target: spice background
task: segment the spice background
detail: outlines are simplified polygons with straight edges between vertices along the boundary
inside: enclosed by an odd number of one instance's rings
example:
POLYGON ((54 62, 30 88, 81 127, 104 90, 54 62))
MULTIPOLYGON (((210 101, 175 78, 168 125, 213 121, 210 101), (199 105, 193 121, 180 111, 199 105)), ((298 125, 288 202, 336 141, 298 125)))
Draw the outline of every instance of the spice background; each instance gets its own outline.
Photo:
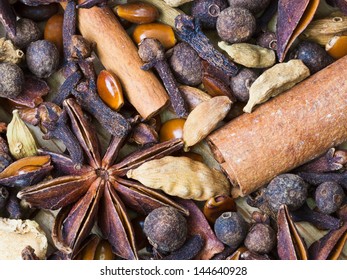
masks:
MULTIPOLYGON (((110 214, 112 207, 108 205, 107 210, 103 209, 109 214, 104 219, 106 224, 112 220, 114 228, 104 228, 100 231, 100 225, 95 224, 93 219, 87 223, 88 217, 95 211, 85 210, 86 214, 80 218, 75 218, 76 214, 71 210, 71 204, 67 205, 65 213, 58 211, 63 202, 61 198, 68 199, 69 195, 76 195, 70 189, 66 195, 55 196, 48 193, 42 196, 47 200, 43 201, 42 197, 35 198, 35 191, 21 191, 19 196, 25 197, 31 205, 36 206, 47 203, 53 210, 41 209, 29 210, 30 218, 38 223, 48 240, 47 254, 37 257, 44 259, 49 257, 59 259, 67 258, 65 254, 72 254, 73 258, 81 259, 96 258, 98 254, 103 258, 116 258, 113 253, 123 258, 130 259, 138 258, 137 252, 134 253, 135 243, 142 248, 142 258, 167 259, 186 258, 209 259, 213 257, 224 259, 228 257, 232 259, 239 259, 242 254, 245 259, 257 259, 278 258, 287 259, 304 257, 300 254, 306 250, 301 250, 300 246, 309 248, 313 243, 327 235, 327 228, 336 230, 340 229, 338 241, 334 242, 345 248, 337 258, 347 260, 347 249, 345 245, 347 235, 346 224, 340 223, 334 213, 332 219, 321 216, 324 231, 317 228, 319 216, 312 218, 312 210, 301 205, 297 209, 291 208, 290 203, 285 203, 289 206, 279 205, 269 210, 269 205, 265 205, 264 200, 269 201, 268 197, 275 195, 278 188, 272 192, 270 184, 265 192, 256 192, 248 197, 241 197, 233 199, 229 196, 223 198, 230 193, 230 182, 225 183, 224 178, 218 177, 222 174, 220 165, 211 150, 205 138, 211 132, 225 124, 236 115, 240 115, 242 108, 249 99, 249 93, 244 93, 242 88, 233 89, 234 93, 240 90, 240 94, 233 94, 229 87, 225 87, 224 79, 226 74, 235 75, 238 68, 247 69, 226 59, 227 55, 218 48, 218 41, 222 41, 215 30, 204 30, 205 38, 189 17, 181 16, 175 21, 182 29, 177 28, 176 37, 169 40, 181 40, 186 43, 174 41, 172 46, 167 46, 162 42, 146 39, 140 47, 139 56, 137 63, 143 65, 140 73, 161 83, 155 86, 159 92, 165 91, 169 95, 155 105, 146 107, 144 111, 137 114, 133 107, 127 104, 127 97, 125 93, 125 101, 117 103, 114 108, 110 109, 109 97, 102 98, 97 101, 93 97, 85 99, 86 92, 91 91, 96 87, 96 78, 90 68, 95 68, 95 72, 99 73, 105 66, 93 53, 91 49, 96 46, 91 46, 76 34, 72 21, 66 23, 71 25, 67 31, 69 36, 75 40, 76 49, 72 49, 65 46, 50 52, 46 59, 56 60, 54 56, 61 56, 64 51, 66 57, 70 57, 71 64, 63 70, 56 71, 58 67, 55 60, 49 63, 49 67, 41 68, 40 61, 37 65, 34 59, 39 59, 35 54, 31 62, 33 66, 27 65, 37 77, 45 80, 48 85, 32 83, 38 86, 39 90, 35 89, 36 92, 40 91, 45 93, 42 98, 46 101, 55 101, 61 108, 54 106, 49 103, 39 106, 42 101, 32 101, 39 103, 34 106, 40 109, 39 113, 46 117, 59 119, 59 129, 51 130, 50 123, 41 120, 40 126, 29 122, 33 116, 22 111, 20 115, 34 137, 37 145, 42 150, 48 149, 54 163, 60 162, 60 166, 66 174, 73 176, 87 176, 91 169, 104 170, 104 162, 106 162, 107 168, 111 168, 113 173, 122 178, 133 179, 129 185, 129 190, 132 183, 138 187, 142 195, 138 195, 125 191, 120 198, 111 192, 110 199, 116 205, 123 200, 125 206, 117 206, 115 211, 120 217, 115 214, 110 214), (189 183, 191 178, 195 179, 193 172, 185 174, 185 168, 180 169, 182 178, 189 177, 183 184, 179 179, 166 182, 170 187, 161 187, 161 182, 158 183, 160 191, 164 191, 163 198, 154 195, 155 191, 151 189, 147 193, 142 189, 142 185, 150 184, 152 188, 156 188, 155 180, 161 176, 169 179, 171 172, 170 165, 179 164, 168 155, 176 157, 184 155, 183 147, 193 153, 182 165, 187 164, 187 170, 192 166, 203 173, 210 186, 206 186, 202 183, 194 185, 187 192, 182 188, 189 183), (161 144, 155 143, 161 137, 160 130, 156 128, 153 119, 147 120, 142 119, 140 115, 153 114, 147 112, 157 110, 156 106, 160 106, 171 99, 172 108, 167 108, 160 113, 160 124, 164 124, 173 119, 180 118, 187 118, 186 123, 193 124, 186 133, 186 140, 182 129, 183 141, 177 140, 169 144, 161 144), (201 66, 201 73, 206 73, 201 76, 197 75, 191 80, 185 77, 191 75, 190 71, 181 73, 179 68, 183 62, 175 56, 175 52, 185 52, 185 47, 189 53, 194 49, 194 55, 199 59, 196 54, 207 49, 210 56, 199 56, 209 63, 195 64, 201 66), (202 213, 206 213, 204 207, 206 201, 217 203, 208 199, 218 195, 222 196, 222 202, 227 205, 223 212, 217 213, 213 218, 207 215, 207 219, 202 213), (200 102, 206 102, 205 105, 225 108, 225 113, 215 114, 211 112, 204 122, 195 121, 205 113, 205 107, 202 113, 197 109, 193 115, 189 113, 196 108, 200 102), (284 250, 278 249, 276 253, 268 253, 266 247, 276 248, 279 241, 285 247, 290 247, 294 242, 299 244, 299 253, 294 256, 284 250), (76 86, 69 96, 74 98, 82 105, 83 109, 94 117, 86 117, 75 103, 67 98, 66 93, 62 87, 66 78, 70 79, 66 86, 76 86), (228 228, 230 220, 237 221, 237 231, 241 236, 239 241, 235 236, 229 240, 223 231, 232 232, 235 228, 228 228), (188 88, 185 96, 181 83, 185 87, 203 84, 205 93, 191 94, 188 88), (95 131, 100 142, 100 155, 111 149, 110 155, 105 158, 98 158, 99 151, 96 147, 95 131), (127 161, 127 156, 140 148, 146 149, 138 154, 140 161, 146 164, 141 167, 136 156, 127 161), (115 243, 120 236, 123 242, 117 248, 113 247, 112 253, 108 242, 105 237, 115 243), (218 98, 210 94, 217 91, 221 95, 229 98, 227 102, 217 103, 218 98), (131 202, 134 206, 135 211, 127 209, 130 218, 125 218, 120 214, 131 202), (169 224, 175 220, 173 227, 166 232, 160 230, 156 232, 158 226, 169 224), (83 75, 95 81, 95 84, 79 83, 83 75), (159 206, 169 206, 176 209, 174 213, 168 212, 164 209, 161 214, 159 206), (275 218, 281 225, 274 231, 270 226, 274 227, 270 220, 275 218), (160 216, 154 219, 158 224, 148 219, 146 225, 143 218, 154 215, 160 216), (193 31, 187 35, 184 26, 193 24, 193 31), (67 118, 74 124, 71 131, 66 129, 67 118), (69 159, 57 157, 54 153, 63 153, 69 155, 69 159), (165 52, 173 46, 171 57, 167 60, 165 52), (79 223, 85 224, 89 226, 84 226, 77 230, 74 226, 79 223), (198 43, 193 48, 189 48, 191 41, 196 42, 198 37, 198 43), (124 161, 124 166, 120 174, 117 169, 124 161), (200 230, 201 227, 211 228, 211 232, 200 230), (123 230, 121 235, 114 235, 115 230, 123 230), (74 141, 74 136, 81 144, 78 148, 74 141), (165 165, 168 169, 167 173, 159 168, 165 165), (128 132, 129 142, 123 142, 128 132), (193 218, 186 216, 187 212, 193 213, 193 218), (175 242, 165 245, 172 237, 175 242), (242 221, 235 217, 236 213, 243 218, 242 221), (200 194, 200 186, 205 191, 204 195, 200 194), (316 226, 306 220, 315 220, 316 226), (59 228, 54 223, 60 219, 59 228), (191 132, 192 127, 197 130, 195 134, 191 132), (266 240, 267 244, 262 244, 259 240, 266 240), (147 71, 151 68, 155 69, 153 73, 147 71), (71 171, 75 166, 79 166, 77 170, 71 171), (199 130, 200 123, 204 123, 203 127, 199 130), (204 163, 203 167, 199 165, 200 160, 204 163), (154 179, 145 174, 153 174, 154 179), (138 133, 129 133, 130 129, 138 133), (133 229, 128 229, 131 222, 133 229), (89 125, 90 120, 95 129, 89 125), (249 250, 244 249, 243 242, 249 250), (275 213, 274 217, 267 213, 275 213), (177 237, 182 233, 181 240, 177 237), (190 102, 191 95, 195 97, 190 102), (215 175, 211 170, 217 170, 215 175), (224 213, 224 212, 233 213, 232 215, 224 213), (153 150, 146 151, 148 147, 153 150), (219 188, 213 187, 214 183, 219 188), (141 199, 146 199, 142 204, 141 199), (62 107, 65 113, 61 113, 62 107), (202 211, 198 211, 197 205, 202 211), (224 246, 230 244, 230 248, 224 246), (57 246, 61 251, 57 252, 57 246), (222 58, 219 53, 224 54, 222 58), (115 159, 118 153, 117 162, 115 159), (151 162, 158 159, 158 162, 151 162), (158 210, 152 211, 155 207, 158 210), (125 112, 129 108, 129 113, 125 112), (83 163, 88 160, 88 164, 83 163), (173 184, 176 188, 171 188, 173 184), (165 198, 166 194, 170 198, 165 198), (174 231, 175 236, 171 236, 174 231), (140 239, 135 240, 135 236, 140 239), (263 233, 265 237, 261 238, 263 233), (111 164, 115 163, 115 167, 111 164), (126 198, 128 194, 130 198, 126 198), (59 198, 59 202, 55 202, 59 198), (71 242, 66 244, 63 242, 71 242)), ((295 191, 303 185, 304 199, 306 198, 310 206, 315 205, 315 195, 313 190, 322 183, 334 180, 336 184, 343 187, 341 198, 346 192, 345 178, 339 179, 346 174, 341 173, 331 174, 336 170, 324 170, 320 177, 312 178, 311 170, 317 170, 326 168, 325 162, 316 164, 316 166, 304 166, 295 171, 305 182, 296 182, 297 178, 291 180, 297 183, 295 191), (308 185, 316 187, 309 189, 308 185), (322 178, 330 175, 330 177, 322 178)), ((160 13, 151 12, 152 18, 161 20, 173 26, 175 25, 174 19, 178 14, 177 10, 167 6, 163 9, 164 1, 159 1, 146 0, 145 3, 153 3, 161 7, 160 13)), ((6 101, 3 97, 0 101, 0 122, 10 123, 13 118, 6 101)), ((84 180, 91 185, 90 190, 100 179, 106 187, 99 187, 102 191, 111 184, 121 184, 109 178, 106 179, 96 171, 99 177, 93 183, 88 179, 73 178, 79 180, 84 180)), ((316 69, 316 65, 305 65, 304 73, 308 68, 313 73, 325 67, 333 61, 325 61, 316 69)), ((261 74, 256 70, 257 66, 252 65, 252 69, 246 75, 250 75, 253 82, 261 74)), ((22 252, 23 258, 32 259, 37 255, 29 248, 22 252)), ((45 162, 39 182, 48 173, 51 162, 45 162)), ((73 5, 71 0, 66 7, 66 13, 70 12, 73 19, 73 5)), ((106 73, 107 77, 118 85, 123 83, 122 79, 117 82, 117 77, 114 81, 111 74, 106 73)), ((336 151, 345 151, 347 144, 344 143, 336 147, 336 151)), ((310 253, 318 258, 322 252, 313 248, 310 253)), ((251 106, 264 102, 267 97, 262 99, 256 96, 252 98, 259 99, 251 106)), ((188 3, 181 7, 184 11, 188 11, 193 3, 188 3)), ((326 159, 334 158, 334 153, 328 150, 326 159)), ((26 60, 30 61, 30 49, 26 49, 26 60)), ((53 177, 60 178, 65 178, 56 173, 52 172, 53 177)), ((38 25, 43 31, 46 20, 38 25)), ((134 26, 127 29, 128 34, 132 34, 134 26)), ((225 42, 230 34, 220 36, 225 42)), ((53 178, 49 176, 43 182, 49 182, 53 178)), ((220 30, 224 28, 221 24, 215 23, 220 30)), ((125 179, 121 179, 120 183, 126 185, 125 179)), ((334 209, 331 213, 322 213, 329 215, 338 211, 334 209)), ((287 50, 282 50, 281 56, 285 55, 287 50)), ((77 204, 73 207, 78 208, 78 205, 87 205, 83 203, 77 204)), ((301 45, 303 53, 307 46, 301 45)), ((94 205, 94 200, 90 199, 89 203, 94 205)), ((345 209, 340 216, 345 217, 345 209)), ((37 230, 36 225, 32 225, 33 230, 37 230)), ((126 1, 115 1, 119 4, 126 1)), ((1 30, 1 38, 5 30, 1 30)), ((123 84, 125 91, 129 89, 123 84)), ((335 186, 338 194, 340 190, 335 186)), ((251 25, 252 30, 257 28, 251 25)), ((302 79, 307 78, 306 73, 302 79)), ((22 157, 33 155, 26 154, 22 157)), ((296 58, 300 58, 300 52, 296 58)), ((275 64, 274 60, 269 64, 275 64)), ((265 65, 270 68, 273 65, 265 65)), ((345 197, 342 201, 345 205, 345 197)), ((344 166, 339 169, 345 170, 344 166)), ((8 235, 9 241, 12 236, 8 235)), ((263 65, 258 68, 265 68, 263 65)), ((98 44, 98 48, 103 47, 98 44)), ((238 87, 237 83, 233 87, 238 87)), ((95 1, 100 3, 104 1, 95 1)), ((77 213, 81 215, 82 211, 77 213)), ((335 251, 328 246, 330 250, 335 251)), ((63 181, 62 185, 67 182, 63 181)), ((125 27, 127 23, 123 23, 125 27)), ((104 56, 101 60, 105 60, 104 56)))

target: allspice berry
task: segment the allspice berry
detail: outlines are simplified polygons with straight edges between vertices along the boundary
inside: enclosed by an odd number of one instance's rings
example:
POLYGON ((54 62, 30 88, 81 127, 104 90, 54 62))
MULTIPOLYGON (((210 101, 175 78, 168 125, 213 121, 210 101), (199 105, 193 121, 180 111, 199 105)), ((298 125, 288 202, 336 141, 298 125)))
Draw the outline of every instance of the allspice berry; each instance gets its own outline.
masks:
POLYGON ((42 37, 42 33, 37 23, 29 19, 23 18, 22 18, 17 21, 16 26, 16 34, 17 35, 13 36, 9 33, 7 35, 10 40, 20 49, 25 49, 30 43, 38 40, 42 37))
POLYGON ((178 81, 183 84, 191 86, 199 85, 202 80, 202 65, 201 60, 197 53, 189 44, 183 42, 178 44, 173 48, 173 52, 170 58, 169 63, 172 70, 178 81))
POLYGON ((0 97, 9 98, 14 98, 19 95, 22 91, 22 90, 24 83, 24 74, 21 68, 15 64, 13 63, 7 62, 4 62, 0 63, 0 97))
POLYGON ((266 8, 269 5, 270 1, 271 0, 228 0, 230 7, 239 7, 247 9, 254 14, 256 14, 260 12, 266 8))
POLYGON ((296 59, 300 59, 309 69, 311 75, 317 72, 326 67, 330 64, 334 62, 334 59, 327 53, 325 49, 318 44, 314 42, 307 41, 303 41, 298 44, 298 45, 294 52, 291 56, 296 59))
POLYGON ((308 186, 306 182, 302 178, 297 175, 293 174, 281 174, 273 179, 264 190, 264 197, 269 207, 275 212, 277 212, 282 204, 286 204, 291 211, 297 210, 299 208, 304 204, 307 198, 308 194, 308 186))
POLYGON ((170 252, 174 251, 178 249, 183 245, 186 240, 187 236, 187 223, 185 218, 175 209, 171 207, 159 207, 151 212, 146 218, 144 224, 144 232, 146 235, 150 244, 156 249, 161 252, 170 252))
POLYGON ((247 102, 249 99, 249 89, 255 80, 258 78, 259 74, 258 72, 252 69, 246 68, 242 68, 236 76, 231 78, 230 82, 230 86, 232 90, 234 95, 237 99, 238 100, 242 102, 247 102))
POLYGON ((262 254, 266 254, 270 252, 274 247, 276 243, 276 234, 274 230, 267 224, 261 223, 257 223, 252 226, 245 239, 244 243, 248 250, 255 253, 262 254))
POLYGON ((27 49, 26 56, 27 65, 30 71, 35 75, 40 78, 47 78, 56 71, 59 63, 59 52, 56 46, 52 43, 46 40, 39 40, 31 43, 30 44, 27 49))
POLYGON ((235 212, 224 212, 215 222, 214 226, 214 230, 217 237, 220 241, 229 246, 235 248, 239 246, 243 241, 247 235, 248 225, 244 219, 239 213, 235 212))
POLYGON ((192 2, 191 14, 196 20, 197 18, 204 28, 215 28, 217 20, 218 17, 221 12, 222 11, 228 7, 228 5, 227 0, 196 0, 192 2))
POLYGON ((249 10, 242 8, 237 8, 229 7, 221 12, 217 20, 216 27, 218 35, 221 39, 230 43, 235 43, 244 42, 248 40, 252 37, 256 30, 256 22, 255 18, 249 10))
POLYGON ((321 184, 316 188, 315 195, 315 199, 316 205, 320 212, 326 214, 331 214, 335 212, 339 209, 343 202, 345 198, 345 196, 344 192, 342 188, 338 183, 334 182, 326 182, 321 184))

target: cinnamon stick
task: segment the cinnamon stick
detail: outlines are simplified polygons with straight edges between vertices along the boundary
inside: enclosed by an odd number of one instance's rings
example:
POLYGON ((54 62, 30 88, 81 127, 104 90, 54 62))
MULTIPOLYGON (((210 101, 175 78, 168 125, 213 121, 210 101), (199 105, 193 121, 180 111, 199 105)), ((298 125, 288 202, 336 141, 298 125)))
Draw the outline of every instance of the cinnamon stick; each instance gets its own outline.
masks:
POLYGON ((234 186, 231 193, 234 197, 247 195, 261 187, 277 175, 291 170, 315 158, 329 149, 347 140, 347 55, 333 64, 324 69, 277 97, 260 106, 252 114, 244 114, 224 126, 209 136, 208 140, 216 158, 234 186))
MULTIPOLYGON (((148 71, 144 71, 140 69, 143 64, 137 53, 137 48, 119 22, 110 8, 106 7, 101 8, 97 7, 89 9, 78 9, 78 26, 81 33, 86 39, 96 43, 96 52, 103 66, 117 75, 120 79, 127 98, 144 119, 148 119, 166 106, 169 100, 166 91, 160 82, 152 72, 148 71)), ((83 0, 78 1, 83 3, 83 0)))

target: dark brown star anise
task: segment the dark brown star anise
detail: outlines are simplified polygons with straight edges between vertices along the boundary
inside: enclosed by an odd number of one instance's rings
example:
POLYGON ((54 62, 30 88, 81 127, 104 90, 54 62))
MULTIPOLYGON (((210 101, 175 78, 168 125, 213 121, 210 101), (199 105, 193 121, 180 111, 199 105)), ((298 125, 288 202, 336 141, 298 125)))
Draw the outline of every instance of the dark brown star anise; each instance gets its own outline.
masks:
POLYGON ((77 167, 68 156, 49 153, 57 170, 62 171, 67 175, 49 180, 33 186, 28 187, 19 192, 18 197, 25 200, 33 207, 55 210, 61 208, 56 218, 52 233, 52 237, 56 247, 61 251, 68 254, 72 257, 77 252, 82 241, 88 236, 96 220, 104 237, 111 243, 115 254, 125 259, 138 259, 133 229, 125 207, 131 208, 140 214, 146 215, 154 209, 163 206, 173 206, 187 216, 190 212, 163 194, 147 188, 137 182, 122 178, 128 170, 137 167, 146 161, 162 157, 182 148, 182 141, 178 139, 161 143, 145 149, 134 152, 114 165, 115 161, 128 133, 113 138, 103 157, 101 155, 97 135, 91 124, 86 119, 81 108, 73 98, 64 101, 64 108, 67 112, 71 121, 72 129, 84 151, 86 160, 88 164, 77 167))

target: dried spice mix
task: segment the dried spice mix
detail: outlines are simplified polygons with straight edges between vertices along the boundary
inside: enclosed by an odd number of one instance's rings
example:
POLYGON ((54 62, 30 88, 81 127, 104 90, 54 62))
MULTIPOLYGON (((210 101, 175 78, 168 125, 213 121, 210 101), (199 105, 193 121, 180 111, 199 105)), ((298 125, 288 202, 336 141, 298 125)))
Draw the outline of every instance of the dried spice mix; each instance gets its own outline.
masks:
POLYGON ((0 7, 0 259, 107 260, 121 259, 168 260, 271 260, 346 259, 347 221, 347 167, 346 90, 347 8, 345 1, 229 0, 134 0, 122 1, 92 0, 2 0, 0 7))

